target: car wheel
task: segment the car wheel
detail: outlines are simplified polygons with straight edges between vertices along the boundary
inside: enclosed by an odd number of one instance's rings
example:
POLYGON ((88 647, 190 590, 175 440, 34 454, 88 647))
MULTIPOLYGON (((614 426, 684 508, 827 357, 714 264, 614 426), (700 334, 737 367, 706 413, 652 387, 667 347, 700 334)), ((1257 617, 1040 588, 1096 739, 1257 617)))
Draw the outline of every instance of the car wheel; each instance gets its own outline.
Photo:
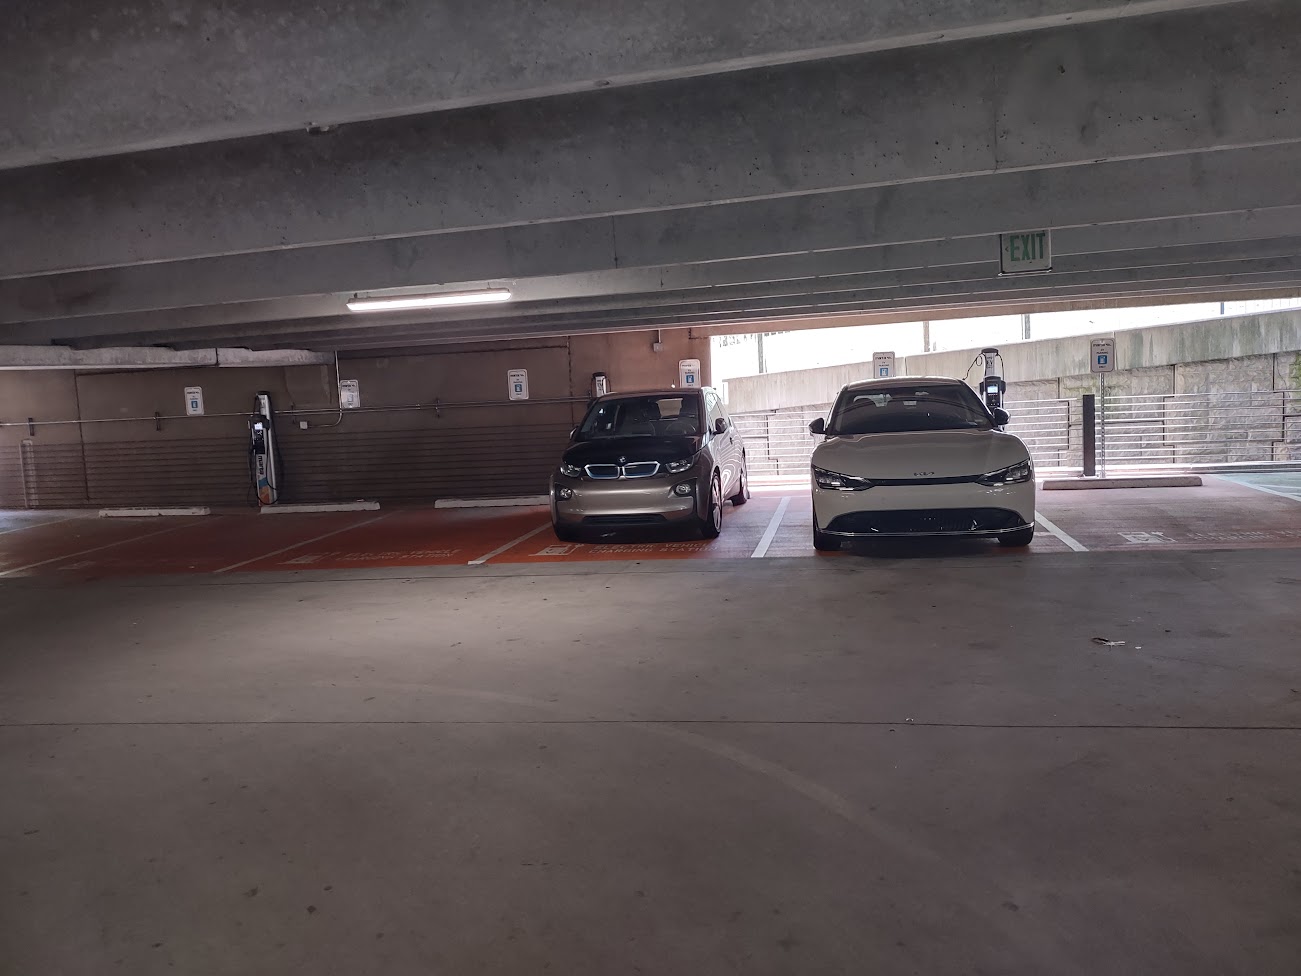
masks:
POLYGON ((699 519, 699 527, 702 538, 709 539, 717 538, 721 534, 722 522, 722 514, 721 483, 719 477, 715 474, 706 504, 705 515, 699 519))
POLYGON ((1019 530, 999 536, 998 540, 1000 544, 1006 547, 1025 547, 1031 544, 1035 530, 1033 526, 1019 530))
POLYGON ((750 492, 748 484, 748 473, 743 464, 741 469, 737 493, 729 499, 734 507, 743 505, 750 499, 750 492))
POLYGON ((840 550, 842 546, 841 540, 837 537, 825 533, 818 529, 815 516, 813 527, 813 545, 816 550, 827 552, 840 550))
POLYGON ((579 533, 576 528, 558 523, 553 522, 553 531, 557 539, 563 542, 574 542, 579 540, 579 533))

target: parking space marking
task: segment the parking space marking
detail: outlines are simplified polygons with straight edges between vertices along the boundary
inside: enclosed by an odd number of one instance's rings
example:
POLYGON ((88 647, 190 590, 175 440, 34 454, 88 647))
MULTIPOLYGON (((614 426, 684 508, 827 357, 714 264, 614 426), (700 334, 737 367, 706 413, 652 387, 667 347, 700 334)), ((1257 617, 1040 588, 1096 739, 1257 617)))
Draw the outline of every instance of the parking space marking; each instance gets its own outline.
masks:
POLYGON ((41 526, 52 525, 74 520, 80 518, 88 518, 83 514, 73 514, 65 517, 33 521, 26 524, 0 529, 0 535, 4 535, 27 530, 41 526))
POLYGON ((545 530, 552 527, 549 521, 521 536, 504 544, 476 559, 469 561, 468 565, 475 566, 484 564, 494 557, 503 553, 535 536, 545 530))
POLYGON ((302 540, 286 547, 229 565, 213 571, 217 574, 229 572, 280 555, 353 529, 374 523, 395 513, 388 512, 379 516, 354 523, 314 537, 302 540))
POLYGON ((791 500, 791 496, 787 495, 782 498, 763 535, 757 546, 751 554, 751 558, 761 558, 765 556, 781 524, 783 518, 791 500))
POLYGON ((1296 493, 1273 488, 1258 484, 1251 481, 1234 478, 1229 480, 1236 484, 1261 492, 1289 499, 1289 500, 1301 502, 1301 496, 1296 493))
POLYGON ((1041 514, 1036 512, 1035 517, 1037 522, 1043 526, 1046 530, 1076 552, 1088 552, 1088 549, 1041 514))
POLYGON ((169 526, 155 531, 75 552, 65 554, 6 570, 0 571, 0 578, 54 563, 61 562, 129 543, 175 531, 189 524, 188 522, 183 524, 169 526))

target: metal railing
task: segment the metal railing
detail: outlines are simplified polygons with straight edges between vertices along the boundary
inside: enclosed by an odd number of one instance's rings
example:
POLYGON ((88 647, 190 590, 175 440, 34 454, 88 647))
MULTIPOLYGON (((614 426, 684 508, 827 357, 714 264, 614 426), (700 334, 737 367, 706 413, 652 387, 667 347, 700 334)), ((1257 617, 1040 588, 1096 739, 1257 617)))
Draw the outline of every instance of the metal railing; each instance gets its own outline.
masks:
MULTIPOLYGON (((1093 403, 1098 472, 1150 468, 1209 469, 1247 465, 1301 462, 1301 390, 1213 393, 1091 397, 1013 401, 1005 405, 1012 418, 1007 430, 1024 440, 1040 473, 1077 474, 1085 470, 1085 403, 1093 403)), ((739 430, 745 438, 750 474, 755 481, 807 477, 811 454, 820 440, 808 432, 808 423, 829 413, 830 403, 733 415, 739 430)))
POLYGON ((1123 468, 1208 468, 1301 461, 1301 390, 1272 390, 1213 393, 1106 396, 1101 411, 1106 443, 1103 454, 1109 466, 1123 468))

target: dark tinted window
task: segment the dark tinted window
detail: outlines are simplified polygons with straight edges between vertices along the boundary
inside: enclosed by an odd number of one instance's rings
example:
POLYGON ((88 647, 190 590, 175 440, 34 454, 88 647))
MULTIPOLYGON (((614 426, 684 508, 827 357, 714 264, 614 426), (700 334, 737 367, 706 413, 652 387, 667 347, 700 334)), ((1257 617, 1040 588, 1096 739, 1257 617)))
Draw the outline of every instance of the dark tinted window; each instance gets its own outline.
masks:
POLYGON ((593 405, 580 428, 577 439, 594 439, 604 437, 644 436, 696 436, 701 433, 700 400, 696 395, 678 396, 633 396, 601 401, 593 405))
POLYGON ((876 387, 866 390, 846 390, 842 392, 833 410, 827 431, 828 435, 846 435, 934 430, 987 429, 992 427, 992 418, 974 392, 964 384, 901 384, 893 387, 876 387))

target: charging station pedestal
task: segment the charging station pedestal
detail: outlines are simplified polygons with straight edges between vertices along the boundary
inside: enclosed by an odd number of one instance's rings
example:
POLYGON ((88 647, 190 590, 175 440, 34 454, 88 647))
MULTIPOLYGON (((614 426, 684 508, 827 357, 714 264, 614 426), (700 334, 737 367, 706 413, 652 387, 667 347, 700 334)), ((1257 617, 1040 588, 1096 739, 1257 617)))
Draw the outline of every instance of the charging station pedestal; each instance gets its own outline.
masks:
POLYGON ((274 505, 279 499, 279 467, 276 446, 270 393, 261 392, 256 395, 255 410, 249 420, 250 430, 250 470, 259 506, 274 505))

